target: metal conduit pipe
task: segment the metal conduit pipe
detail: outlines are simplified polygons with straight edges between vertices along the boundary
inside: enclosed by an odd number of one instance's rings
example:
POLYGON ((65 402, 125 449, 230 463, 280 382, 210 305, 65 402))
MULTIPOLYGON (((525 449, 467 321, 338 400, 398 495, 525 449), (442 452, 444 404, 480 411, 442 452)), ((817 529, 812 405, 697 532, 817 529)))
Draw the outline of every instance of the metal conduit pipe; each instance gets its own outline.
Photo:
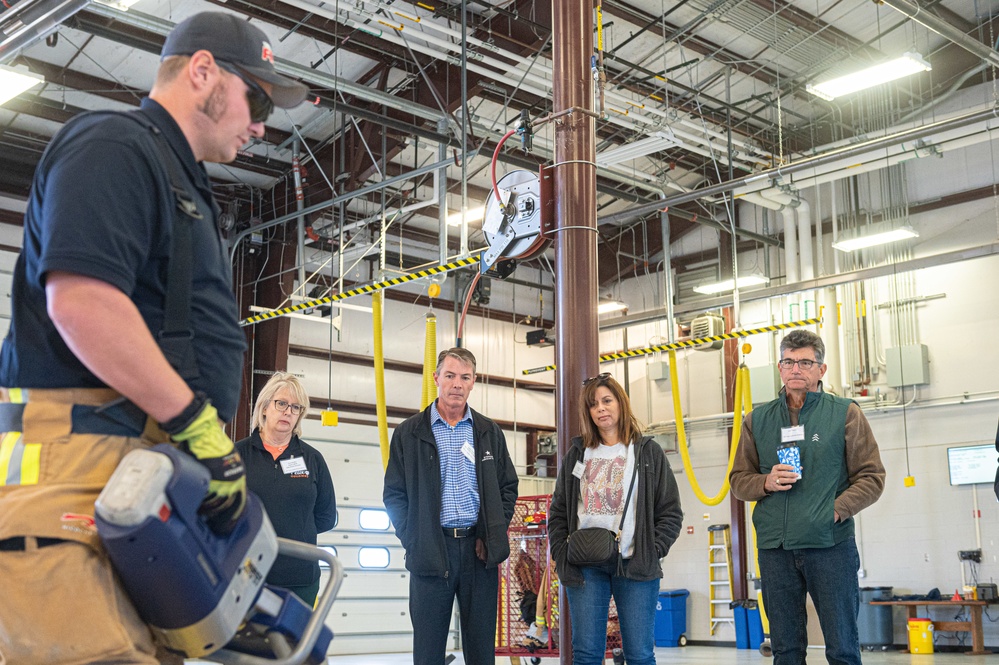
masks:
MULTIPOLYGON (((811 280, 815 275, 813 253, 812 223, 810 206, 806 200, 798 197, 792 206, 795 210, 797 221, 798 241, 800 261, 800 276, 802 280, 811 280)), ((805 318, 810 318, 807 314, 805 318)))
MULTIPOLYGON (((64 21, 90 4, 90 0, 63 0, 54 2, 40 2, 32 3, 13 16, 7 13, 3 14, 4 20, 0 26, 0 64, 8 62, 14 58, 20 50, 44 38, 64 21)), ((15 6, 10 12, 17 12, 20 6, 15 6)))
POLYGON ((796 224, 796 213, 793 207, 796 199, 782 190, 775 188, 758 192, 759 196, 771 204, 764 207, 775 210, 781 215, 783 226, 783 232, 785 263, 785 283, 794 283, 800 280, 800 270, 799 247, 796 224))
MULTIPOLYGON (((525 69, 514 68, 512 72, 508 63, 480 54, 478 60, 480 64, 469 61, 465 67, 491 79, 542 97, 550 97, 552 72, 544 63, 521 59, 525 69)), ((437 59, 447 59, 447 52, 457 56, 460 52, 460 33, 451 29, 444 29, 431 23, 424 24, 420 22, 421 27, 430 27, 459 40, 457 43, 428 34, 426 30, 422 31, 416 39, 427 42, 423 44, 407 38, 389 25, 378 31, 381 38, 437 59)), ((608 99, 615 100, 624 108, 628 116, 614 115, 605 117, 605 121, 636 132, 660 125, 663 120, 675 120, 666 112, 654 107, 649 107, 616 91, 607 91, 608 99), (646 117, 647 113, 658 117, 654 119, 646 117)), ((687 125, 693 127, 707 135, 703 136, 672 126, 674 133, 687 140, 704 144, 727 156, 727 147, 714 144, 705 128, 688 121, 687 125)), ((350 18, 351 10, 341 10, 339 14, 326 10, 326 14, 350 27, 370 30, 363 22, 350 18)), ((364 8, 354 8, 353 12, 366 20, 384 22, 384 17, 364 8)), ((302 8, 313 5, 302 0, 281 0, 287 4, 302 8)), ((718 157, 709 150, 699 149, 694 151, 708 158, 718 157)), ((753 165, 739 162, 738 167, 751 172, 753 165)), ((470 37, 469 43, 474 44, 480 41, 470 37)), ((323 10, 310 10, 323 15, 323 10)), ((740 141, 740 145, 748 149, 748 145, 740 141)), ((693 149, 688 143, 684 148, 693 149)), ((753 147, 753 153, 761 152, 753 147)), ((725 158, 719 158, 723 162, 728 163, 725 158)))
MULTIPOLYGON (((300 215, 308 215, 325 209, 359 196, 363 196, 403 181, 431 172, 437 171, 453 162, 449 159, 416 168, 406 173, 391 177, 374 184, 343 194, 294 212, 282 216, 244 230, 238 233, 231 239, 230 262, 234 262, 236 250, 243 239, 253 234, 272 227, 292 221, 300 215)), ((473 157, 478 151, 470 153, 473 157)))
MULTIPOLYGON (((280 58, 275 58, 275 67, 279 72, 331 90, 336 90, 345 95, 351 95, 363 100, 381 105, 429 120, 450 119, 445 113, 357 83, 348 79, 326 74, 318 70, 280 58)), ((165 37, 174 26, 172 22, 140 12, 132 8, 126 11, 96 1, 88 8, 89 12, 128 26, 139 28, 165 37)), ((309 5, 311 11, 318 11, 318 6, 309 5)))
POLYGON ((685 194, 674 195, 664 200, 643 204, 599 218, 598 223, 622 224, 655 212, 664 205, 673 206, 707 197, 723 194, 744 186, 755 185, 827 164, 849 157, 867 154, 873 150, 932 136, 943 131, 995 118, 997 109, 988 109, 967 114, 948 120, 937 122, 877 139, 872 140, 792 163, 705 187, 685 194))
MULTIPOLYGON (((551 82, 546 78, 525 70, 520 77, 508 73, 509 65, 483 57, 478 61, 489 66, 473 62, 465 63, 468 70, 482 75, 496 82, 505 84, 543 98, 551 96, 551 82)), ((436 49, 405 38, 390 27, 380 31, 380 37, 391 43, 408 48, 432 58, 446 60, 448 51, 455 56, 461 51, 458 46, 446 40, 434 37, 425 33, 420 33, 419 39, 437 47, 436 49)), ((662 120, 668 117, 666 113, 655 110, 662 117, 657 121, 645 116, 644 111, 652 111, 652 107, 638 111, 634 101, 612 91, 607 91, 608 98, 614 98, 627 108, 627 116, 617 114, 604 117, 606 122, 634 132, 641 132, 659 125, 662 120)), ((715 144, 709 139, 675 127, 671 128, 678 137, 708 146, 718 153, 686 143, 683 148, 707 158, 714 158, 727 165, 727 147, 715 144)), ((327 12, 330 19, 334 17, 345 25, 362 30, 368 29, 365 23, 348 17, 350 12, 342 12, 339 16, 334 12, 327 12)), ((733 164, 746 171, 752 171, 754 165, 733 160, 733 164)), ((369 20, 380 21, 383 17, 363 12, 355 12, 369 20)), ((299 0, 281 0, 287 4, 295 6, 310 4, 299 0)))
POLYGON ((897 146, 893 149, 889 149, 889 157, 876 157, 868 161, 857 162, 850 160, 853 164, 843 164, 839 169, 830 171, 814 177, 794 180, 795 187, 805 188, 838 181, 846 177, 878 170, 905 162, 983 143, 994 139, 989 128, 983 128, 978 133, 962 136, 948 140, 933 143, 931 147, 933 151, 921 149, 902 149, 897 146))
POLYGON ((296 138, 293 142, 292 151, 292 164, 294 187, 296 202, 296 209, 299 214, 297 218, 296 235, 298 254, 298 273, 299 287, 302 291, 302 296, 307 296, 305 289, 306 284, 305 265, 305 217, 301 212, 304 207, 304 195, 302 183, 300 157, 300 147, 299 142, 296 138))
MULTIPOLYGON (((552 69, 544 59, 535 60, 501 50, 497 45, 467 35, 467 43, 480 49, 479 60, 498 69, 500 74, 511 71, 509 65, 481 53, 488 52, 516 63, 516 68, 507 78, 519 80, 523 77, 547 88, 551 88, 552 69)), ((426 30, 433 30, 453 39, 462 39, 460 31, 437 23, 420 21, 415 16, 419 11, 414 7, 412 16, 397 11, 398 5, 390 5, 380 0, 361 0, 361 5, 366 6, 361 11, 373 20, 383 20, 373 10, 367 9, 366 5, 373 5, 405 20, 418 22, 421 29, 418 39, 422 39, 456 53, 458 48, 454 42, 435 38, 428 35, 426 30)), ((608 97, 631 107, 628 114, 633 112, 641 118, 646 112, 663 120, 670 120, 724 141, 728 140, 724 133, 707 128, 706 123, 673 109, 666 111, 642 104, 637 111, 634 105, 636 101, 614 89, 607 92, 608 97)), ((747 152, 765 158, 773 156, 752 143, 734 137, 732 142, 747 152)), ((685 133, 685 137, 707 143, 706 138, 685 133)))
POLYGON ((995 66, 999 66, 999 52, 988 46, 970 37, 957 28, 939 17, 924 9, 916 1, 902 0, 878 0, 883 4, 887 5, 930 30, 944 37, 960 47, 990 63, 995 66))

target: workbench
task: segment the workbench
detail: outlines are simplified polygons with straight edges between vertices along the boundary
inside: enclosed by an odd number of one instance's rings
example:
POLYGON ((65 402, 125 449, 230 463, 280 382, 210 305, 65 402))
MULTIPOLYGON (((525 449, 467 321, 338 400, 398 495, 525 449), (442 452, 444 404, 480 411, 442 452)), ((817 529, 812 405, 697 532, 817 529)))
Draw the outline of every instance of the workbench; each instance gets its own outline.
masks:
POLYGON ((907 619, 920 618, 917 613, 917 608, 921 606, 929 607, 968 607, 970 612, 970 621, 938 621, 931 618, 935 631, 947 631, 970 632, 972 639, 972 650, 964 653, 971 655, 989 655, 993 653, 985 649, 984 643, 982 617, 983 607, 989 603, 983 600, 965 600, 940 600, 936 601, 924 600, 908 600, 870 601, 870 605, 890 605, 907 607, 907 619))

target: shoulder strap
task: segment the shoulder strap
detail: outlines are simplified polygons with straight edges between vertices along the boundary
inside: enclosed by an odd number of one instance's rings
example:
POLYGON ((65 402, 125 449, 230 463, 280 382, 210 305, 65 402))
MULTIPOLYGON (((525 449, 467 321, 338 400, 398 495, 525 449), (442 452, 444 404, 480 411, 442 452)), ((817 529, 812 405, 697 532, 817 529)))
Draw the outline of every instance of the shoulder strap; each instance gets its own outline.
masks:
POLYGON ((617 537, 620 542, 620 537, 624 527, 625 518, 630 502, 635 483, 639 461, 637 457, 637 450, 633 464, 633 472, 627 496, 625 500, 618 532, 617 537))
POLYGON ((198 195, 192 192, 179 160, 159 128, 144 112, 139 110, 128 112, 93 112, 111 114, 130 119, 140 124, 151 132, 160 155, 160 161, 166 168, 175 203, 174 209, 170 258, 167 270, 166 291, 164 301, 164 315, 162 327, 157 336, 157 342, 169 363, 186 380, 197 378, 199 373, 193 349, 193 334, 190 327, 190 319, 193 264, 193 224, 204 219, 197 205, 198 195))

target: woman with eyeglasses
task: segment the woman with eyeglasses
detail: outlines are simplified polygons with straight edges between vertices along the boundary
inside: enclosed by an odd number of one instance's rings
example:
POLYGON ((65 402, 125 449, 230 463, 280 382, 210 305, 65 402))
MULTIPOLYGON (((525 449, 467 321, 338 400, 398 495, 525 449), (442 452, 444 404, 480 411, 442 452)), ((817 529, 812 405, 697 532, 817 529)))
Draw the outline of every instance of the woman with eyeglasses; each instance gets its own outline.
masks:
MULTIPOLYGON (((263 503, 277 536, 315 545, 318 534, 332 529, 338 521, 334 489, 329 470, 321 453, 301 440, 302 429, 301 424, 309 407, 309 398, 303 386, 295 376, 287 373, 276 373, 268 380, 256 400, 251 419, 252 435, 235 444, 245 464, 248 489, 255 493, 263 503)), ((312 607, 319 590, 320 572, 318 563, 279 555, 265 580, 269 583, 290 590, 312 607)))
POLYGON ((629 665, 654 665, 654 621, 662 572, 661 561, 679 535, 683 517, 677 485, 664 451, 650 436, 644 436, 623 387, 606 372, 583 382, 579 413, 581 436, 574 438, 560 468, 548 518, 550 553, 560 579, 566 588, 571 618, 573 659, 575 665, 602 665, 606 650, 606 634, 610 597, 615 599, 620 625, 625 663, 629 665), (603 563, 587 565, 572 564, 569 542, 580 529, 607 529, 617 534, 617 555, 603 563))

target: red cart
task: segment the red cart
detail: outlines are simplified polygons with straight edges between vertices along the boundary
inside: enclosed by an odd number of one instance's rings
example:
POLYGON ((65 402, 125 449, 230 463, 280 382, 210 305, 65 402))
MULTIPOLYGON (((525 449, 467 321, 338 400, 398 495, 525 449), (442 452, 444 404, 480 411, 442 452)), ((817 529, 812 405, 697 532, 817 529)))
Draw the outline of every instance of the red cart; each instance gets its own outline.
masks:
MULTIPOLYGON (((547 517, 550 501, 549 495, 519 497, 508 533, 511 555, 499 568, 499 589, 496 652, 496 656, 509 656, 514 664, 522 657, 529 657, 534 665, 538 664, 541 658, 559 658, 558 641, 558 579, 552 568, 548 547, 547 517)), ((616 610, 612 599, 608 621, 607 656, 611 658, 613 649, 621 647, 620 632, 616 610)))

